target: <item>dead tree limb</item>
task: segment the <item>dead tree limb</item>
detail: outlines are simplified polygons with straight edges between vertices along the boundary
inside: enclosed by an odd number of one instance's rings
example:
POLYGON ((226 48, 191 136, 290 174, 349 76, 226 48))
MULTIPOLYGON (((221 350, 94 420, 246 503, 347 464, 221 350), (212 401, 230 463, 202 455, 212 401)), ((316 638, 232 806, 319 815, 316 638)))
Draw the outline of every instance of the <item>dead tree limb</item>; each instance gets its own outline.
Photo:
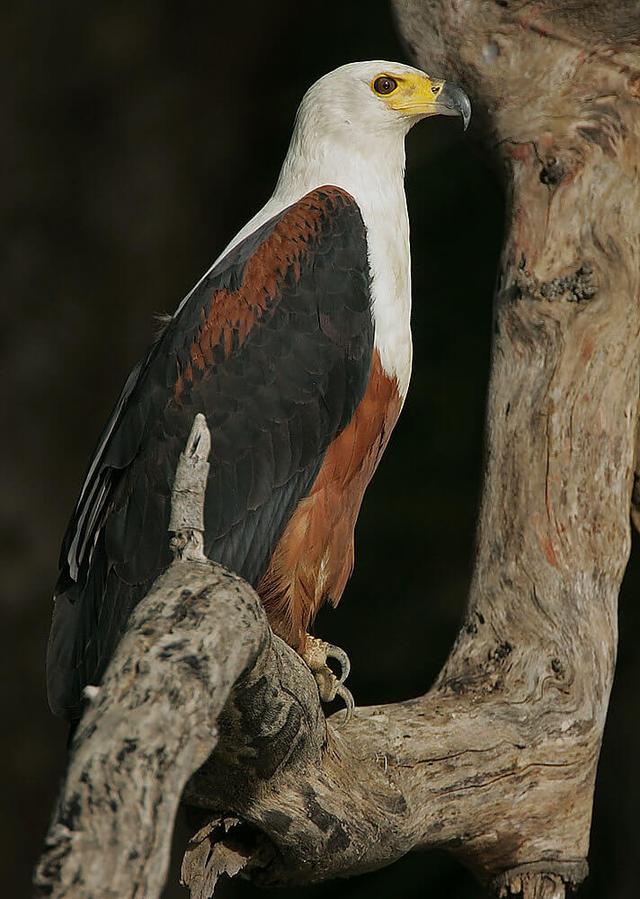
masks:
MULTIPOLYGON (((325 724, 313 680, 298 656, 271 634, 256 594, 235 577, 206 561, 176 561, 139 607, 75 738, 70 768, 36 879, 40 895, 86 897, 158 896, 165 875, 171 828, 180 796, 203 811, 202 826, 187 852, 183 872, 195 898, 210 895, 220 870, 242 873, 263 884, 310 882, 380 868, 414 848, 448 847, 500 896, 559 899, 585 876, 594 781, 615 660, 617 597, 629 550, 640 359, 640 192, 637 168, 640 88, 639 23, 636 3, 603 8, 593 1, 564 13, 562 4, 447 0, 395 0, 405 38, 424 69, 454 78, 470 90, 495 154, 504 162, 510 197, 509 220, 496 300, 496 323, 488 411, 486 470, 474 577, 465 624, 434 688, 419 700, 361 709, 343 730, 325 724)), ((175 545, 184 553, 199 525, 191 518, 175 545)))

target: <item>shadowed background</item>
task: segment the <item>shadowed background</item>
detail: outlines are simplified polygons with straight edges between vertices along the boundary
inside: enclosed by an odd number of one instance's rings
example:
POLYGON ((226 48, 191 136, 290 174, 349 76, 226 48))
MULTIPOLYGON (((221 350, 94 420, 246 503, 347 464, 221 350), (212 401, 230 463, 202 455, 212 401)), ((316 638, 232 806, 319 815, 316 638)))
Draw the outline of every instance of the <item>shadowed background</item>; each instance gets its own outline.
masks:
MULTIPOLYGON (((0 752, 3 779, 0 836, 3 895, 28 896, 30 870, 40 847, 64 763, 65 726, 47 711, 44 683, 44 658, 59 543, 97 437, 128 372, 145 350, 154 328, 152 314, 173 309, 234 233, 268 199, 286 149, 296 107, 306 87, 321 74, 347 61, 370 58, 405 59, 385 0, 244 2, 227 4, 140 0, 129 4, 90 4, 69 2, 4 4, 0 16, 0 272, 3 286, 0 337, 1 606, 0 677, 3 717, 0 752)), ((408 403, 364 504, 357 531, 356 569, 339 610, 320 614, 316 631, 349 651, 353 666, 350 685, 359 704, 399 700, 425 692, 444 661, 462 616, 472 559, 490 342, 492 292, 501 239, 503 200, 499 183, 456 120, 436 120, 419 125, 408 139, 407 193, 412 227, 415 363, 408 403)), ((636 895, 637 807, 640 792, 635 775, 640 743, 636 712, 640 664, 633 647, 639 624, 640 559, 636 550, 629 567, 621 604, 621 647, 596 796, 590 879, 579 894, 587 899, 625 899, 636 895)), ((415 854, 380 872, 347 881, 272 894, 295 897, 424 896, 478 899, 486 895, 463 868, 443 853, 415 854)), ((259 895, 251 885, 232 882, 219 892, 228 898, 259 895)), ((165 897, 186 896, 173 876, 165 897)))

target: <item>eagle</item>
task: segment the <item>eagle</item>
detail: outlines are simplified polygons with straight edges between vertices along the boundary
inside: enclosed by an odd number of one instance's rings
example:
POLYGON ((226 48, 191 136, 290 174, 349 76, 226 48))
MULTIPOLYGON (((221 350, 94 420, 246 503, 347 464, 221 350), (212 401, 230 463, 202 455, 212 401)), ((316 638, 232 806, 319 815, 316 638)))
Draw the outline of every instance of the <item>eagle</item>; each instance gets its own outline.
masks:
POLYGON ((316 677, 323 700, 340 694, 350 708, 353 700, 344 683, 349 667, 347 653, 308 634, 322 603, 338 604, 354 565, 354 529, 364 495, 399 416, 409 385, 412 360, 409 225, 404 189, 405 135, 418 120, 438 114, 461 116, 466 129, 471 104, 461 88, 398 62, 370 61, 345 65, 319 79, 306 93, 297 112, 292 138, 272 197, 233 239, 181 303, 127 379, 95 450, 62 544, 47 659, 48 698, 53 712, 74 721, 81 715, 86 687, 99 684, 133 609, 171 562, 168 534, 171 494, 177 463, 197 414, 204 414, 212 437, 204 515, 206 556, 240 575, 258 591, 272 630, 305 658, 316 677), (327 664, 333 658, 341 667, 340 677, 327 664))

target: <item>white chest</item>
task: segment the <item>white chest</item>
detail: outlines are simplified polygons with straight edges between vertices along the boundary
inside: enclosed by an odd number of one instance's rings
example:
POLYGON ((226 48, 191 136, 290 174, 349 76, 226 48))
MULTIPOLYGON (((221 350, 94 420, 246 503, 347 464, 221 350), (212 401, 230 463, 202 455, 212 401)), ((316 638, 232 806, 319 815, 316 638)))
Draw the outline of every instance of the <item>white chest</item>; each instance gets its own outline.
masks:
POLYGON ((372 287, 372 306, 375 328, 375 345, 386 373, 397 380, 400 395, 403 400, 408 389, 412 366, 411 303, 411 271, 409 241, 409 227, 406 206, 402 193, 402 202, 385 205, 385 215, 376 206, 372 208, 359 201, 367 230, 372 287))

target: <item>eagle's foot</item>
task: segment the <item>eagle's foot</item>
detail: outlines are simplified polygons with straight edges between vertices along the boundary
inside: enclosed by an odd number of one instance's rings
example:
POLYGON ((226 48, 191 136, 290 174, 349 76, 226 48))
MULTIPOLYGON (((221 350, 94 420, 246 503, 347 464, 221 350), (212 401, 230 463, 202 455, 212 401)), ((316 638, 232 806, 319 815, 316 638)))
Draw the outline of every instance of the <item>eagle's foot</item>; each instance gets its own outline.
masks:
POLYGON ((306 634, 304 647, 300 654, 310 669, 317 683, 320 697, 323 702, 331 702, 338 696, 344 701, 346 709, 346 716, 343 723, 347 723, 351 719, 355 706, 352 694, 344 684, 350 672, 350 661, 346 653, 341 648, 306 634), (327 664, 330 659, 335 660, 340 666, 340 676, 336 675, 327 664))

